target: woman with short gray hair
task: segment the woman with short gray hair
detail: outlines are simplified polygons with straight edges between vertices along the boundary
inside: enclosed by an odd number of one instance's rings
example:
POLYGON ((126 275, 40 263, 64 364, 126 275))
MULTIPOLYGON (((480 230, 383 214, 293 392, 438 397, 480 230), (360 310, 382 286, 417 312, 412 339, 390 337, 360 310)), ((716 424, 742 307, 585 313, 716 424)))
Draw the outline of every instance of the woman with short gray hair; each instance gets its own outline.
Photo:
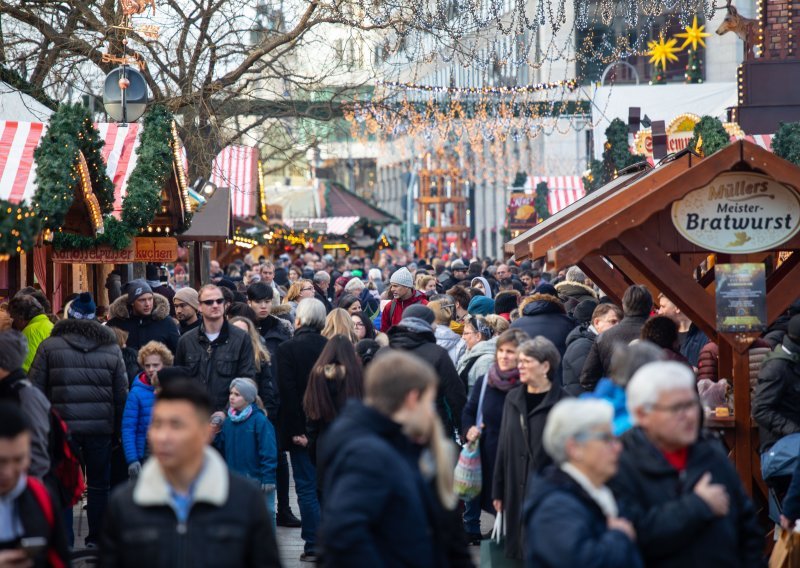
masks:
POLYGON ((546 568, 592 566, 599 568, 636 568, 644 566, 635 544, 635 530, 628 520, 620 517, 616 501, 612 492, 605 484, 617 471, 621 445, 612 432, 613 407, 607 402, 594 399, 565 399, 555 405, 548 416, 543 435, 543 446, 555 463, 533 481, 533 488, 525 507, 526 545, 526 565, 546 568))
POLYGON ((316 299, 308 298, 307 300, 299 303, 297 306, 295 328, 306 327, 312 328, 319 332, 325 327, 327 312, 323 303, 316 299))
POLYGON ((521 343, 517 349, 517 365, 522 388, 511 390, 507 395, 504 403, 493 482, 493 505, 498 512, 502 511, 505 517, 506 532, 505 551, 507 557, 521 559, 523 550, 522 503, 526 495, 529 478, 552 462, 541 444, 546 419, 553 406, 569 395, 554 381, 560 362, 560 356, 557 348, 548 338, 537 336, 521 343))

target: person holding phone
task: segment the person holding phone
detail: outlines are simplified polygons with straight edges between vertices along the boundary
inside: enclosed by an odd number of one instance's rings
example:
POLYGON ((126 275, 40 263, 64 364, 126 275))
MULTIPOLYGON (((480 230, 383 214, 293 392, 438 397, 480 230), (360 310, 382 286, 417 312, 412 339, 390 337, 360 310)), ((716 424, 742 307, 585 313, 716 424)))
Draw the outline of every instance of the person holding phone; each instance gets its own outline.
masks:
POLYGON ((27 475, 30 461, 31 429, 18 406, 8 401, 0 401, 0 456, 0 567, 29 568, 41 566, 64 567, 69 565, 69 556, 65 533, 61 521, 62 515, 42 482, 38 479, 27 475))

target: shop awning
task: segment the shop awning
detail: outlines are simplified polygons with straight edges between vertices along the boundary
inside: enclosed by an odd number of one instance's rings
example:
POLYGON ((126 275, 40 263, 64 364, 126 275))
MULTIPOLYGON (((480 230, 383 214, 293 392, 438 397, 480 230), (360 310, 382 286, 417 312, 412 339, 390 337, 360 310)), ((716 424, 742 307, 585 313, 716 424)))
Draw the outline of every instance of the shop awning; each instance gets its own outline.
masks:
POLYGON ((286 219, 283 223, 288 227, 294 230, 301 230, 308 229, 315 232, 323 234, 340 235, 347 235, 351 229, 361 218, 357 216, 351 216, 347 217, 306 218, 286 219))
POLYGON ((230 189, 232 209, 234 217, 239 218, 254 217, 258 215, 257 205, 259 196, 258 169, 259 154, 258 149, 240 145, 230 145, 223 149, 213 161, 210 181, 218 187, 226 187, 230 189))
POLYGON ((181 241, 224 241, 233 237, 233 223, 231 205, 231 192, 226 188, 218 188, 208 199, 205 205, 193 215, 191 227, 177 238, 181 241))
MULTIPOLYGON (((6 199, 14 203, 29 202, 36 190, 34 152, 47 128, 47 124, 39 122, 0 121, 0 198, 6 199)), ((106 164, 108 175, 115 185, 115 200, 113 213, 117 218, 121 213, 123 200, 127 192, 127 182, 135 167, 138 157, 136 153, 141 132, 141 124, 131 123, 124 126, 116 123, 95 123, 96 127, 105 144, 102 150, 102 156, 106 164)), ((182 148, 182 159, 184 170, 188 169, 186 154, 182 148)))
POLYGON ((544 181, 548 186, 548 210, 553 214, 565 208, 585 195, 583 180, 581 176, 574 175, 572 176, 529 176, 526 180, 524 187, 525 193, 534 194, 537 186, 544 181))

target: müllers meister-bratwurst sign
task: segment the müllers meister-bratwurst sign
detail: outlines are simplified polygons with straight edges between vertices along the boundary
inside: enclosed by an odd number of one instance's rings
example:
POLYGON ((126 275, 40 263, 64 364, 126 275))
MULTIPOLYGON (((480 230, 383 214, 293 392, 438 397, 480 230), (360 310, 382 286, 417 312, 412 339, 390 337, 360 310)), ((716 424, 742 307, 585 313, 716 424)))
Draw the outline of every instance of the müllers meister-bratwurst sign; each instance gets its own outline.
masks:
POLYGON ((734 254, 743 254, 772 249, 793 237, 800 229, 800 196, 795 188, 778 182, 768 176, 746 172, 728 172, 718 176, 708 185, 693 191, 672 205, 672 219, 675 227, 687 240, 710 251, 734 254))

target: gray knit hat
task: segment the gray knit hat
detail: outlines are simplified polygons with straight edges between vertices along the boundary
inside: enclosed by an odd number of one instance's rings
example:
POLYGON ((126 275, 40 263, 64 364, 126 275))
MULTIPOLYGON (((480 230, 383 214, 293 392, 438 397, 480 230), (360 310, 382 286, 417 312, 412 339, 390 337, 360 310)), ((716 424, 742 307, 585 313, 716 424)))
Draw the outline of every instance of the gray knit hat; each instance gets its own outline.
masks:
POLYGON ((26 337, 18 331, 11 330, 0 333, 0 368, 9 371, 14 371, 20 368, 25 359, 28 349, 28 345, 26 337))
POLYGON ((256 384, 252 379, 244 378, 236 378, 231 381, 229 391, 235 387, 239 393, 248 403, 252 403, 256 401, 257 394, 257 388, 256 384))
POLYGON ((406 267, 402 267, 395 271, 392 275, 390 279, 390 283, 410 288, 414 288, 413 278, 411 273, 406 267))

